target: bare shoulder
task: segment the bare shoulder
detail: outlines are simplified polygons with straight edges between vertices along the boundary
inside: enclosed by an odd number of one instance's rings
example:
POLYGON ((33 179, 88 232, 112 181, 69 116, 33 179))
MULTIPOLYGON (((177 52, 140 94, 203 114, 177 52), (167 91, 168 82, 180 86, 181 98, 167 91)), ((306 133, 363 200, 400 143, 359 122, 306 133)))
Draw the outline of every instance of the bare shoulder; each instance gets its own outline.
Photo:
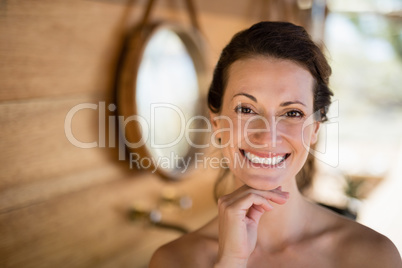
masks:
POLYGON ((345 228, 345 232, 342 237, 343 244, 347 245, 344 249, 343 255, 349 256, 355 256, 349 260, 351 264, 355 263, 364 264, 364 267, 402 267, 401 257, 397 249, 391 240, 385 236, 365 226, 353 221, 346 220, 345 225, 349 228, 345 228))
POLYGON ((149 267, 154 268, 162 267, 167 268, 172 267, 176 268, 183 267, 211 267, 215 260, 218 247, 217 233, 213 231, 214 227, 214 223, 210 223, 198 230, 185 235, 171 242, 160 247, 152 256, 149 267))
POLYGON ((341 267, 364 267, 368 268, 373 267, 383 267, 402 268, 402 264, 401 257, 396 247, 390 239, 368 227, 365 226, 357 222, 335 214, 328 217, 334 222, 332 235, 332 241, 335 241, 333 251, 341 267))

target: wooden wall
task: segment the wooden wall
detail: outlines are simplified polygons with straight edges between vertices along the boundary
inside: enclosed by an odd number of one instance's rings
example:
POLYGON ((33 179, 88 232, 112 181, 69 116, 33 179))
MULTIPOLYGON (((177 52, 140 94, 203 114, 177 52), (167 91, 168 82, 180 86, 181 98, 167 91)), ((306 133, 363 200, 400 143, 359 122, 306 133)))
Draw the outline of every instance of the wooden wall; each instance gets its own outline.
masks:
MULTIPOLYGON (((190 195, 195 203, 191 211, 170 210, 164 216, 170 221, 179 223, 190 229, 197 228, 214 215, 214 202, 212 196, 212 185, 217 171, 195 171, 187 175, 185 181, 178 183, 166 183, 153 174, 131 170, 126 162, 118 160, 116 148, 102 148, 82 149, 72 145, 66 137, 64 126, 66 115, 72 107, 80 103, 105 104, 113 103, 115 71, 124 36, 128 30, 141 19, 146 1, 106 0, 35 0, 0 0, 0 243, 0 267, 145 267, 152 253, 159 245, 177 237, 179 233, 129 221, 127 217, 127 210, 134 204, 150 208, 155 207, 161 192, 167 187, 173 187, 180 193, 190 195)), ((253 22, 269 18, 278 19, 292 11, 265 6, 272 1, 214 0, 198 0, 194 2, 198 11, 201 27, 208 43, 207 58, 211 70, 223 47, 235 32, 248 26, 253 22)), ((76 114, 72 122, 73 133, 77 139, 87 142, 98 141, 99 110, 84 109, 76 114)), ((189 23, 182 0, 159 0, 151 19, 166 19, 185 24, 189 23)))

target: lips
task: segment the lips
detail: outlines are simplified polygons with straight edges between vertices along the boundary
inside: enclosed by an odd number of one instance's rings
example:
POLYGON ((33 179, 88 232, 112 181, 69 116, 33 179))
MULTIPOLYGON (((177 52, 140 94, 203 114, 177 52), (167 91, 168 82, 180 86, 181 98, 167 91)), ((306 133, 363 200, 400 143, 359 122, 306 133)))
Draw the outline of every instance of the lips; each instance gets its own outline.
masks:
POLYGON ((247 151, 240 149, 241 154, 244 156, 251 162, 255 164, 259 164, 273 166, 280 164, 286 160, 290 155, 289 153, 283 154, 277 154, 271 153, 263 155, 265 156, 259 155, 257 157, 257 155, 247 151))

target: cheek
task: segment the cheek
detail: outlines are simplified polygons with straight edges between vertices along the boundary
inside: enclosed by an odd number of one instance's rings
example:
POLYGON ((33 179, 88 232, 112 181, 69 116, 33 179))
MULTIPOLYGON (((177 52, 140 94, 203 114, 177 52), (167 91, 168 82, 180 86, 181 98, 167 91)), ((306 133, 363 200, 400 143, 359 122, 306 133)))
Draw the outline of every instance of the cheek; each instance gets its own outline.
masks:
POLYGON ((278 124, 277 129, 278 133, 279 133, 285 137, 289 138, 290 139, 295 142, 301 142, 305 134, 303 131, 303 124, 302 122, 298 123, 287 123, 285 122, 281 124, 278 124))
POLYGON ((278 126, 278 131, 282 139, 282 143, 287 143, 293 147, 296 151, 303 152, 308 152, 310 145, 313 131, 314 127, 312 126, 303 126, 302 122, 299 124, 291 124, 278 126))
POLYGON ((226 143, 225 144, 233 140, 234 127, 232 122, 234 121, 230 118, 225 118, 220 121, 219 128, 217 131, 221 133, 222 142, 226 143))
POLYGON ((245 122, 236 116, 227 117, 223 120, 221 120, 218 131, 222 132, 220 136, 222 140, 221 143, 222 147, 221 151, 223 156, 224 157, 229 160, 229 167, 233 168, 232 164, 235 162, 236 157, 241 158, 239 150, 238 152, 238 147, 241 147, 242 140, 243 136, 242 137, 245 122))
POLYGON ((303 132, 303 134, 302 141, 306 147, 310 147, 316 140, 315 127, 314 125, 310 125, 306 127, 302 130, 303 132))
POLYGON ((231 116, 233 117, 227 117, 221 121, 218 132, 220 130, 222 138, 222 141, 225 141, 225 145, 229 141, 231 145, 236 144, 236 141, 241 140, 241 138, 244 132, 244 127, 246 124, 246 120, 244 120, 236 116, 231 116))

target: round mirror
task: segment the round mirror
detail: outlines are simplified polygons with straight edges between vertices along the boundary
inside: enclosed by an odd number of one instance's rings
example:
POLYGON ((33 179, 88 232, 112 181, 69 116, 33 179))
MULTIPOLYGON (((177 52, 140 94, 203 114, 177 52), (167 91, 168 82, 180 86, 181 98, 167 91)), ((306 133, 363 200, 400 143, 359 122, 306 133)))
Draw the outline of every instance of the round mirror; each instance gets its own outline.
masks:
POLYGON ((164 177, 177 179, 188 169, 195 152, 193 144, 197 144, 204 138, 199 136, 203 132, 195 132, 190 130, 196 127, 196 117, 204 114, 205 94, 203 79, 205 70, 201 50, 199 46, 200 40, 198 36, 177 26, 169 25, 155 25, 144 28, 137 28, 130 37, 123 60, 118 91, 118 103, 119 115, 123 116, 124 121, 120 120, 120 127, 124 129, 126 145, 130 153, 130 161, 137 160, 136 167, 150 169, 159 173, 164 177))

